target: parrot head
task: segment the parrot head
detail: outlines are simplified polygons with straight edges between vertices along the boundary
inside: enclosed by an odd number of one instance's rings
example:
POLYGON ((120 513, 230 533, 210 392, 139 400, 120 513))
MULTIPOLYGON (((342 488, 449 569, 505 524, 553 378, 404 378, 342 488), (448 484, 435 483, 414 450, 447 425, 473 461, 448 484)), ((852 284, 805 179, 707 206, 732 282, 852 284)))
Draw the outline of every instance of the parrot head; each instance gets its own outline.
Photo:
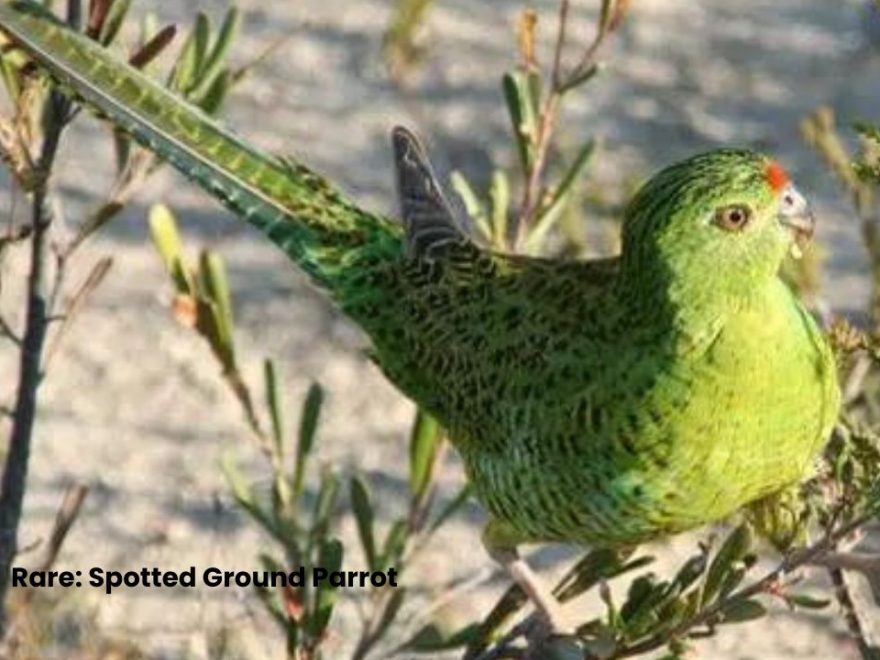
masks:
POLYGON ((630 272, 644 282, 646 276, 660 279, 671 288, 690 288, 697 282, 703 289, 717 293, 747 294, 764 282, 776 277, 786 255, 800 256, 804 243, 812 237, 814 220, 808 204, 791 182, 785 170, 775 161, 753 151, 724 149, 701 154, 662 170, 648 181, 636 195, 626 211, 623 229, 623 273, 630 272))

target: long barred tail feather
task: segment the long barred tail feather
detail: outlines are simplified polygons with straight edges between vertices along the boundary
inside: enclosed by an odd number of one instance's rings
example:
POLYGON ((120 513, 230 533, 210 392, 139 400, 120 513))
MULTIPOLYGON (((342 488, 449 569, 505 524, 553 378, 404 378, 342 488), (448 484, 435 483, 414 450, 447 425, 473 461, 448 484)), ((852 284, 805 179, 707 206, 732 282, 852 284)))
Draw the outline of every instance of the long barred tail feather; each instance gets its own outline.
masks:
POLYGON ((315 280, 337 298, 346 298, 344 288, 352 282, 352 270, 370 269, 402 255, 401 229, 396 223, 359 209, 321 177, 295 161, 268 155, 245 143, 200 110, 188 104, 136 69, 119 61, 97 43, 65 26, 38 4, 22 0, 0 2, 0 29, 73 95, 118 126, 191 179, 255 227, 261 230, 315 280))

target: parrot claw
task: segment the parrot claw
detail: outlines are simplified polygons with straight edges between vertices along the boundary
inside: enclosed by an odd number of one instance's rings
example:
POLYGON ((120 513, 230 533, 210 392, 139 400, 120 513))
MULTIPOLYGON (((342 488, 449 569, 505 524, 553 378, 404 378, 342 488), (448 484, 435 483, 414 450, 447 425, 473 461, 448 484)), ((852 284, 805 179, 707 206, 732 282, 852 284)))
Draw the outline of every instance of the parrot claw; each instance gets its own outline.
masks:
POLYGON ((519 554, 516 548, 517 538, 506 524, 496 520, 491 520, 483 531, 483 542, 489 554, 508 574, 533 604, 537 612, 528 621, 528 638, 545 640, 555 636, 574 636, 579 625, 572 616, 567 616, 570 608, 563 607, 519 554))

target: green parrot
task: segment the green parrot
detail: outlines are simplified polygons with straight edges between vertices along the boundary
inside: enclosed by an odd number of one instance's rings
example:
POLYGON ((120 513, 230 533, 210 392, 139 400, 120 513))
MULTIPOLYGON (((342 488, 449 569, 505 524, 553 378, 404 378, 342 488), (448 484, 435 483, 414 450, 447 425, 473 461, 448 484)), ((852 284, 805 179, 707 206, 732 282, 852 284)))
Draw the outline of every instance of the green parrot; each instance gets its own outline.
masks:
POLYGON ((299 162, 259 152, 84 36, 72 32, 30 2, 0 3, 0 29, 69 91, 178 169, 278 245, 370 338, 374 362, 400 390, 441 422, 461 457, 475 493, 491 514, 483 539, 493 556, 501 561, 552 621, 554 604, 515 553, 518 543, 557 541, 612 547, 634 544, 723 519, 748 504, 784 491, 808 476, 837 416, 840 397, 832 351, 813 319, 778 276, 787 253, 797 252, 814 231, 809 206, 777 162, 749 150, 723 149, 698 155, 659 171, 639 190, 625 212, 620 257, 590 261, 542 259, 494 252, 479 246, 458 227, 420 144, 403 128, 393 133, 403 224, 365 211, 299 162))

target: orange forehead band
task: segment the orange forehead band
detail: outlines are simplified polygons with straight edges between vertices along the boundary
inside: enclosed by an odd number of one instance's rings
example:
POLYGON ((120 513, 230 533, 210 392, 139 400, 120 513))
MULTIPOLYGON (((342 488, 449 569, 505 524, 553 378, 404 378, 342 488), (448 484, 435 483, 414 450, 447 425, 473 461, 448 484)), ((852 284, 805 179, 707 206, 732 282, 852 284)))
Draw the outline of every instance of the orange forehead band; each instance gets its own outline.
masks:
POLYGON ((773 190, 777 192, 783 189, 789 182, 789 177, 786 171, 775 161, 770 161, 767 166, 765 172, 765 177, 767 182, 773 190))

